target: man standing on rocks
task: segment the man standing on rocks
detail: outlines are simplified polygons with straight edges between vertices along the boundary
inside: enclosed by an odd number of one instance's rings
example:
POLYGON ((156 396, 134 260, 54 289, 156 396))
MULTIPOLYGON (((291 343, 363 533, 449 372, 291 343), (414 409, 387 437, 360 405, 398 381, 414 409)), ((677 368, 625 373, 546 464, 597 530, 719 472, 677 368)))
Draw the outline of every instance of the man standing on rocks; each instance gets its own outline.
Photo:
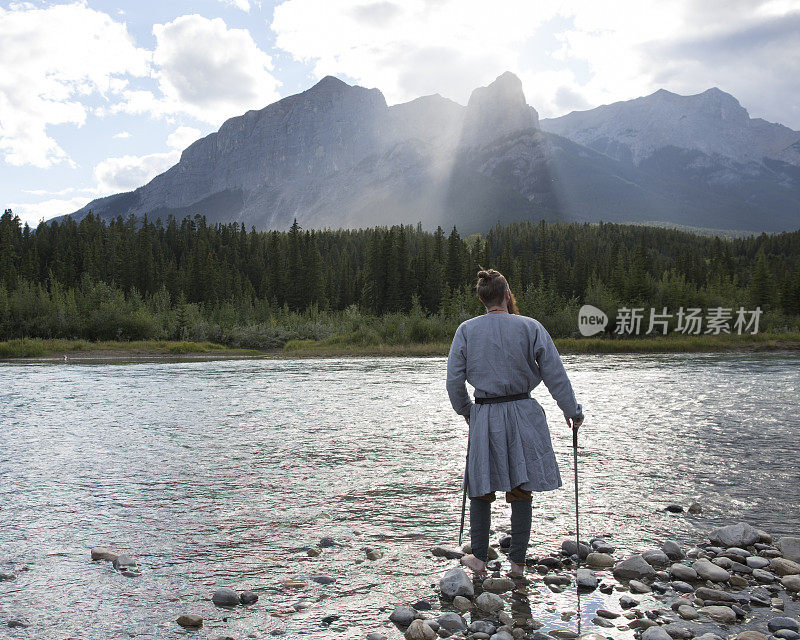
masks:
POLYGON ((555 345, 545 328, 536 320, 519 314, 515 300, 503 275, 494 269, 478 272, 477 295, 486 308, 486 313, 461 324, 456 331, 448 358, 446 387, 454 410, 465 418, 469 426, 469 445, 465 488, 470 498, 470 530, 472 553, 463 557, 460 562, 476 572, 484 571, 488 556, 491 504, 497 491, 504 491, 512 511, 511 519, 510 574, 515 577, 523 575, 531 525, 531 492, 554 490, 562 485, 543 408, 529 394, 543 380, 569 424, 576 429, 583 423, 583 415, 555 345), (474 404, 466 389, 466 381, 476 389, 474 404))

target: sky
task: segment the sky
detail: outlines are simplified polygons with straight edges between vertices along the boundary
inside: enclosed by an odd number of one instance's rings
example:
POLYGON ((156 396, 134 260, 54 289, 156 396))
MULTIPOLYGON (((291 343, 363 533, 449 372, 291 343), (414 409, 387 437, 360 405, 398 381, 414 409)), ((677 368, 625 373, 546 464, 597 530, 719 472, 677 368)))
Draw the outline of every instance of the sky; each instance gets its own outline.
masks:
POLYGON ((715 86, 734 95, 752 115, 800 129, 800 0, 535 0, 262 0, 137 0, 129 2, 94 0, 0 2, 0 202, 34 227, 40 220, 74 211, 96 197, 134 189, 177 162, 182 148, 217 129, 227 119, 306 89, 326 75, 382 91, 390 105, 437 92, 465 105, 471 92, 509 69, 521 78, 527 101, 545 118, 650 94, 660 88, 691 95, 715 86))

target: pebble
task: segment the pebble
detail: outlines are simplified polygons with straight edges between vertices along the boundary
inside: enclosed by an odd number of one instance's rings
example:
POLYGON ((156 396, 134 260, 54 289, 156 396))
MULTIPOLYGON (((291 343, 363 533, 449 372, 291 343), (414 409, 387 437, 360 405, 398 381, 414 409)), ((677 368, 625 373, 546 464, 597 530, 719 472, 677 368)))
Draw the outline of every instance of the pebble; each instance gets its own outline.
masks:
POLYGON ((699 618, 699 614, 693 606, 684 604, 678 607, 677 612, 680 616, 682 618, 686 620, 694 620, 699 618))
POLYGON ((702 513, 702 505, 696 502, 692 503, 691 503, 688 509, 688 512, 693 515, 697 515, 701 513, 702 513))
POLYGON ((0 572, 0 582, 7 581, 11 581, 16 579, 16 574, 12 573, 8 573, 0 572))
POLYGON ((557 629, 549 631, 549 635, 558 638, 562 640, 575 640, 579 635, 575 632, 570 630, 557 629))
POLYGON ((501 593, 514 590, 516 586, 514 582, 511 578, 499 577, 501 578, 489 577, 483 581, 482 586, 484 590, 497 593, 501 593))
POLYGON ((372 632, 367 634, 366 639, 367 640, 387 640, 387 638, 384 634, 377 632, 372 632))
POLYGON ((319 548, 328 548, 333 547, 336 543, 332 537, 327 536, 321 538, 318 544, 319 548))
POLYGON ((282 585, 287 588, 302 588, 307 586, 307 581, 300 579, 289 579, 282 581, 282 585))
POLYGON ((664 511, 671 513, 682 513, 684 512, 684 508, 682 505, 676 504, 670 504, 665 507, 664 511))
POLYGON ((441 557, 452 560, 462 558, 465 554, 460 550, 443 547, 435 547, 431 549, 432 555, 436 557, 441 557))
POLYGON ((690 584, 684 581, 676 580, 678 581, 673 581, 669 584, 674 590, 680 593, 691 593, 695 590, 690 584))
POLYGON ((787 559, 778 557, 770 560, 770 568, 772 572, 778 576, 796 575, 800 574, 800 563, 795 562, 787 559))
POLYGON ((749 584, 747 580, 743 576, 732 575, 729 582, 730 582, 731 586, 739 588, 745 587, 749 584))
POLYGON ((605 553, 593 552, 587 555, 586 561, 589 567, 596 569, 602 569, 614 566, 614 560, 612 556, 605 553))
POLYGON ((459 632, 467 630, 467 626, 463 618, 458 613, 444 613, 437 618, 437 621, 440 627, 452 632, 459 632))
POLYGON ((629 583, 629 587, 631 592, 637 594, 641 594, 648 593, 652 592, 652 588, 649 586, 639 581, 635 580, 631 580, 629 583))
POLYGON ((258 601, 259 597, 257 594, 251 591, 244 591, 239 595, 239 599, 240 603, 244 605, 248 605, 253 604, 258 601))
POLYGON ((562 574, 556 574, 552 575, 548 575, 543 578, 544 583, 549 586, 567 586, 571 584, 571 579, 568 575, 562 574))
POLYGON ((411 607, 405 605, 401 605, 396 607, 389 617, 390 621, 402 627, 408 627, 412 621, 416 619, 417 611, 411 607))
POLYGON ((489 640, 514 640, 514 636, 506 630, 500 630, 491 636, 489 640))
POLYGON ((577 569, 576 574, 576 584, 579 589, 592 591, 597 588, 598 580, 592 571, 588 569, 577 569))
POLYGON ((783 640, 796 640, 800 639, 800 633, 787 629, 784 629, 774 632, 774 636, 783 640))
POLYGON ((781 584, 789 591, 797 593, 800 592, 800 576, 796 575, 789 575, 781 578, 781 584))
POLYGON ((597 616, 608 619, 614 619, 618 618, 621 614, 604 609, 598 609, 596 612, 597 616))
POLYGON ((697 559, 692 566, 700 578, 713 581, 711 582, 727 582, 730 578, 730 573, 726 570, 714 564, 710 561, 706 559, 697 559))
POLYGON ((472 607, 471 601, 463 596, 456 596, 453 600, 453 604, 456 609, 461 612, 469 611, 472 607))
POLYGON ((196 628, 201 627, 203 623, 203 619, 200 615, 196 614, 183 614, 178 617, 176 621, 179 626, 186 628, 196 628))
POLYGON ((777 543, 777 547, 786 559, 796 562, 800 562, 800 537, 792 536, 782 536, 777 543))
POLYGON ((626 594, 620 597, 619 601, 620 605, 623 609, 629 609, 638 606, 639 601, 626 594))
POLYGON ((512 539, 511 535, 504 535, 499 539, 498 543, 501 549, 509 549, 511 544, 511 539, 512 539))
POLYGON ((383 551, 376 549, 366 549, 365 552, 367 559, 374 561, 383 558, 384 554, 383 551))
POLYGON ((730 525, 719 528, 712 532, 710 536, 710 541, 714 544, 727 548, 732 547, 747 547, 759 541, 760 537, 758 530, 747 523, 742 522, 730 525))
POLYGON ((671 636, 662 628, 658 626, 653 626, 644 630, 641 636, 642 640, 672 640, 671 636))
POLYGON ((112 563, 115 569, 120 570, 124 568, 135 568, 137 565, 136 561, 133 558, 126 554, 121 554, 114 559, 112 563))
POLYGON ((765 558, 752 555, 746 558, 746 565, 752 569, 763 569, 769 566, 769 560, 765 558))
POLYGON ((776 578, 774 574, 764 569, 754 569, 752 574, 755 579, 760 583, 765 584, 769 584, 775 582, 776 578))
POLYGON ((9 619, 6 624, 10 628, 25 628, 30 627, 28 623, 22 620, 16 619, 9 619))
POLYGON ((233 589, 223 587, 216 590, 212 596, 212 602, 217 606, 235 606, 240 603, 239 596, 233 589))
POLYGON ((777 609, 783 611, 785 606, 783 600, 779 598, 772 598, 771 601, 771 607, 775 609, 777 609))
POLYGON ((701 587, 696 590, 695 595, 703 601, 717 601, 715 602, 724 601, 735 602, 736 600, 733 595, 723 590, 715 589, 705 587, 701 587))
POLYGON ((474 587, 472 581, 462 568, 456 567, 446 572, 440 580, 439 585, 442 595, 446 598, 452 599, 456 596, 464 596, 470 598, 474 597, 474 587))
POLYGON ((711 618, 712 620, 726 624, 730 624, 736 621, 736 614, 729 606, 713 605, 711 606, 705 606, 698 609, 699 613, 704 614, 711 618))
POLYGON ((678 543, 674 541, 669 540, 662 543, 661 549, 670 560, 677 561, 682 559, 686 556, 678 543))
POLYGON ((422 620, 414 620, 409 626, 405 633, 405 638, 408 640, 434 640, 438 637, 429 624, 422 620))
POLYGON ((475 605, 480 609, 488 613, 495 613, 501 611, 504 607, 504 602, 502 598, 496 594, 485 592, 476 598, 475 605))
POLYGON ((420 600, 415 603, 411 607, 418 611, 429 610, 433 609, 430 602, 426 600, 420 600))
POLYGON ((579 554, 580 559, 586 559, 592 551, 592 548, 582 543, 578 546, 575 540, 564 540, 561 545, 562 553, 568 556, 579 554))
POLYGON ((654 569, 644 559, 641 555, 636 555, 614 565, 613 574, 615 578, 624 580, 648 578, 652 579, 655 575, 654 569))
POLYGON ((322 554, 322 550, 320 547, 316 546, 310 546, 307 551, 307 555, 310 557, 317 557, 321 555, 322 554))
POLYGON ((332 584, 336 582, 336 579, 332 577, 324 575, 313 575, 308 577, 309 579, 319 584, 326 585, 332 584))
POLYGON ((91 549, 91 559, 94 561, 99 560, 103 560, 108 561, 113 563, 117 559, 119 554, 116 553, 106 548, 100 547, 95 547, 91 549))
POLYGON ((484 633, 488 636, 496 632, 496 627, 491 622, 483 620, 477 620, 470 623, 468 628, 470 632, 477 633, 484 633))
POLYGON ((786 617, 777 617, 769 620, 767 624, 768 629, 772 632, 775 632, 782 629, 787 629, 796 632, 800 631, 800 624, 794 619, 786 617))
POLYGON ((735 638, 735 640, 767 640, 767 638, 764 634, 757 631, 751 630, 747 630, 738 634, 735 638))
POLYGON ((669 570, 670 575, 678 580, 688 582, 698 580, 698 575, 696 570, 691 567, 678 563, 674 563, 669 570))
POLYGON ((652 549, 646 551, 641 554, 644 559, 652 566, 664 566, 670 564, 670 558, 664 551, 656 549, 652 549))

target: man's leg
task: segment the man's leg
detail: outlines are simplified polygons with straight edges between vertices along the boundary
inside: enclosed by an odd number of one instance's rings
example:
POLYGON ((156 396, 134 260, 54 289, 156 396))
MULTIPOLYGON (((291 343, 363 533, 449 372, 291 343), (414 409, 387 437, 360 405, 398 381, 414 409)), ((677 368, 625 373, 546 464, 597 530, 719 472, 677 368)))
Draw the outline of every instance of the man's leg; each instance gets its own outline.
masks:
POLYGON ((460 563, 478 572, 484 571, 488 557, 489 537, 491 517, 491 503, 495 500, 494 492, 475 498, 470 498, 470 533, 472 553, 463 557, 460 563))
POLYGON ((518 487, 506 494, 506 499, 511 505, 511 542, 508 559, 513 563, 511 572, 522 574, 530 536, 532 516, 532 506, 531 493, 518 487))

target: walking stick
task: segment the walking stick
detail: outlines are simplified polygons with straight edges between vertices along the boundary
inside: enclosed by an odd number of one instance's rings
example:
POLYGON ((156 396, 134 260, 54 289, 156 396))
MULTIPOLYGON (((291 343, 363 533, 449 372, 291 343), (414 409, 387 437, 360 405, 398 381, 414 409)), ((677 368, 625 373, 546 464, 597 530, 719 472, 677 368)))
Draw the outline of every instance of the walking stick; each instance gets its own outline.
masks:
POLYGON ((463 534, 465 522, 465 514, 467 495, 468 471, 468 465, 470 445, 469 432, 468 430, 468 439, 464 477, 464 481, 461 512, 461 518, 459 536, 459 540, 458 542, 459 548, 462 544, 463 534))
POLYGON ((579 524, 578 482, 578 428, 573 421, 572 425, 573 435, 573 447, 574 475, 575 507, 576 529, 576 552, 578 559, 578 565, 580 561, 580 547, 579 524))

